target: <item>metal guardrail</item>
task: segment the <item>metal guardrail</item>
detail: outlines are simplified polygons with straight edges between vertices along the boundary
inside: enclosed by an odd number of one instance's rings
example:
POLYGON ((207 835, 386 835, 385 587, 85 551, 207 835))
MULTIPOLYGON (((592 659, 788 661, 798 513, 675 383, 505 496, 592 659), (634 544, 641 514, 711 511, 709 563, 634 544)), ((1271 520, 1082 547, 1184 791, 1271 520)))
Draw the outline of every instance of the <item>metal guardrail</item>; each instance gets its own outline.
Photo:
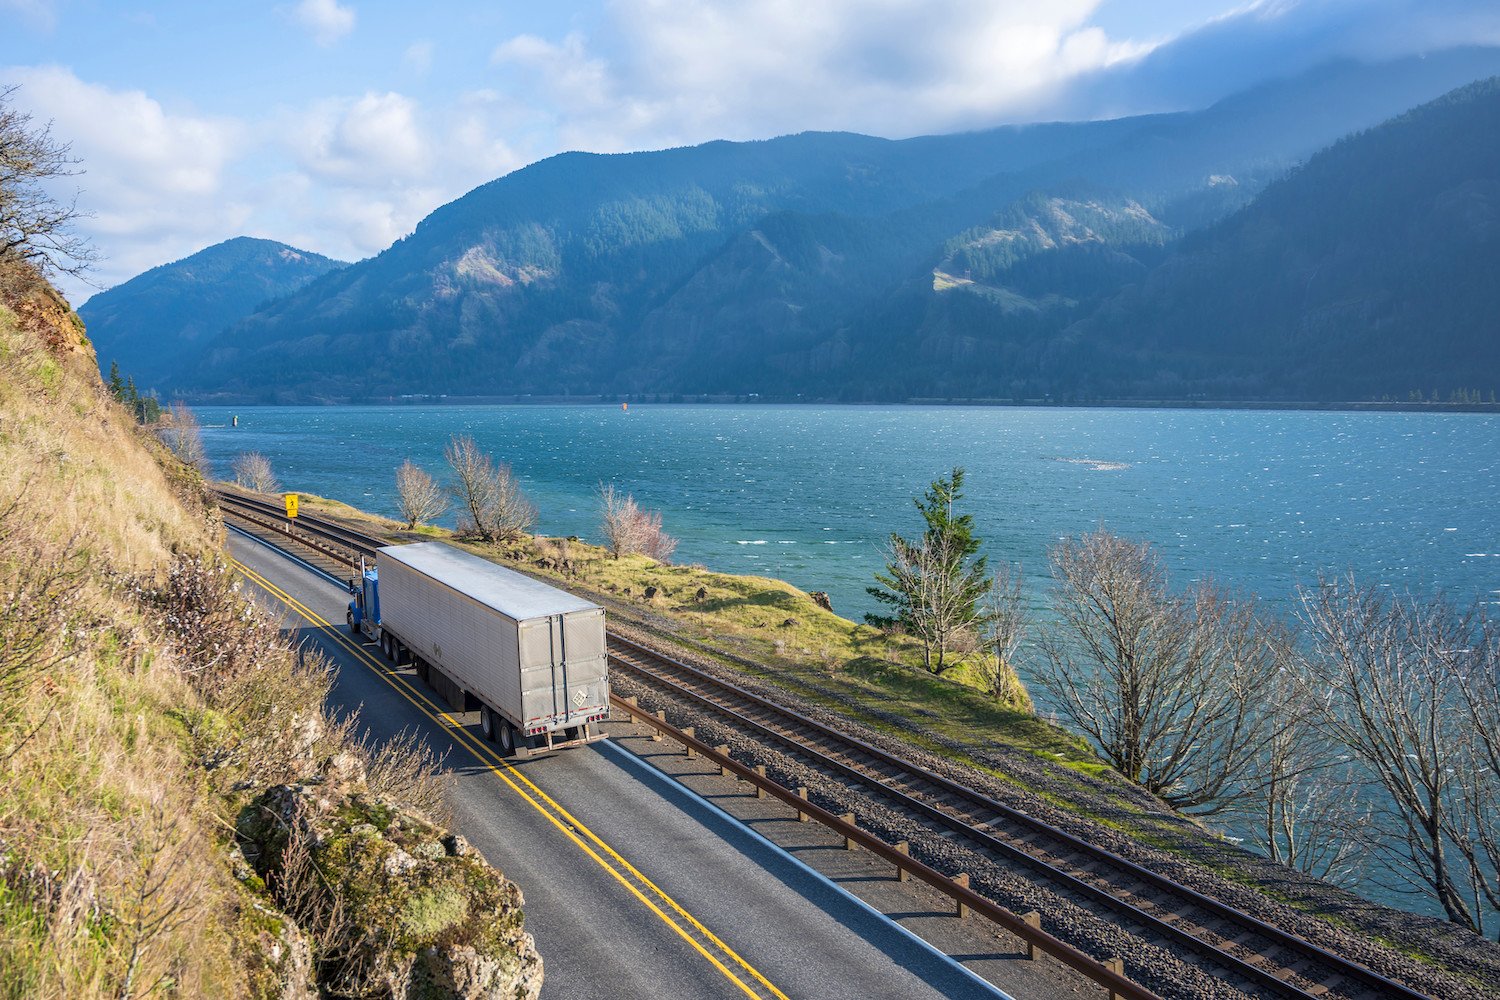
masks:
POLYGON ((805 797, 768 778, 762 771, 734 760, 725 748, 708 746, 691 732, 671 725, 659 714, 642 709, 631 699, 612 696, 612 702, 635 718, 720 767, 722 773, 731 773, 844 837, 847 845, 854 844, 891 863, 899 874, 904 872, 953 899, 958 917, 970 912, 983 917, 1026 943, 1029 957, 1040 951, 1073 968, 1109 991, 1112 1000, 1160 1000, 1159 996, 1125 976, 1119 959, 1100 961, 1041 929, 1039 918, 1018 915, 968 888, 966 875, 952 878, 906 853, 903 845, 891 845, 857 826, 851 814, 841 816, 812 803, 805 797))

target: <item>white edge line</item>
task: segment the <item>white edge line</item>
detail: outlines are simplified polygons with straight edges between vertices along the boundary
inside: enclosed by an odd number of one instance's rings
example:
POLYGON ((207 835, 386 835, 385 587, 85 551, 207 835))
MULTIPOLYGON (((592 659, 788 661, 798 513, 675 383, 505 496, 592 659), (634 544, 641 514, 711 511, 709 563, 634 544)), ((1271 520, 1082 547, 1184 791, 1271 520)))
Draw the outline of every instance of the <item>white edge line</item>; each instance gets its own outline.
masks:
POLYGON ((338 579, 331 574, 251 533, 232 525, 226 523, 225 528, 236 533, 249 540, 255 542, 274 553, 288 560, 297 564, 332 583, 341 589, 347 591, 348 585, 347 581, 338 579))
MULTIPOLYGON (((741 831, 784 860, 844 898, 888 924, 921 948, 954 969, 999 1000, 1014 1000, 1014 998, 899 922, 891 919, 874 906, 836 883, 716 804, 612 741, 606 740, 595 745, 620 755, 656 780, 669 785, 741 831)), ((242 529, 226 524, 227 528, 341 587, 347 585, 325 571, 242 529)))
POLYGON ((953 968, 1000 1000, 1015 1000, 1011 996, 922 937, 810 866, 741 820, 679 781, 656 768, 641 758, 607 739, 596 745, 622 756, 657 780, 672 786, 731 824, 794 866, 851 902, 879 918, 922 948, 953 968))

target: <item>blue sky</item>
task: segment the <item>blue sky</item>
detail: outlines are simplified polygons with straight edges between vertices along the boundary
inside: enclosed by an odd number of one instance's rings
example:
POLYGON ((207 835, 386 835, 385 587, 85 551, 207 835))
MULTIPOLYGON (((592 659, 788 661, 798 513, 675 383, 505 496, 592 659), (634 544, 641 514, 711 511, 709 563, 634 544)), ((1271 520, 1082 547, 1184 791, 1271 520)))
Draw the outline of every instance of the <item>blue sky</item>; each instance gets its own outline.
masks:
MULTIPOLYGON (((347 260, 372 255, 406 233, 433 208, 517 167, 564 149, 619 151, 819 129, 845 129, 893 137, 1059 117, 1094 117, 1203 106, 1236 90, 1335 57, 1386 58, 1467 43, 1500 44, 1500 5, 1491 0, 1051 0, 617 0, 414 4, 360 0, 284 0, 278 3, 121 3, 98 0, 0 0, 0 83, 21 85, 13 100, 72 144, 87 173, 74 182, 89 218, 80 226, 105 255, 92 280, 103 288, 234 235, 264 236, 347 260)), ((78 282, 63 282, 75 304, 94 290, 78 282)))

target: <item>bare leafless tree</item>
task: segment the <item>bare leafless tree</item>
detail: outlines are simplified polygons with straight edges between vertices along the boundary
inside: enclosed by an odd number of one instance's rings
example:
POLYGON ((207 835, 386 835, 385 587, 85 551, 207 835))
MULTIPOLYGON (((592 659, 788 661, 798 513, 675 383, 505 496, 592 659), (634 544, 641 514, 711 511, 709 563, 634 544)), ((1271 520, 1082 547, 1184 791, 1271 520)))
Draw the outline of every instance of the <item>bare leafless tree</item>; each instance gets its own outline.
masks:
POLYGON ((72 229, 80 216, 76 197, 60 202, 53 194, 57 180, 76 175, 79 161, 71 156, 70 146, 53 138, 50 124, 34 126, 31 115, 16 108, 13 102, 18 86, 0 87, 0 266, 19 261, 29 265, 48 277, 57 272, 77 276, 83 274, 96 259, 96 251, 72 229))
POLYGON ((270 461, 264 454, 257 452, 246 452, 239 455, 232 461, 231 468, 237 485, 257 492, 272 493, 280 490, 280 485, 275 475, 270 461))
POLYGON ((1233 598, 1209 582, 1185 596, 1170 592, 1161 560, 1148 543, 1132 543, 1101 530, 1078 539, 1066 539, 1051 549, 1054 624, 1040 637, 1036 674, 1058 713, 1080 731, 1121 774, 1182 810, 1211 815, 1251 792, 1257 779, 1251 767, 1273 735, 1273 716, 1264 710, 1262 693, 1267 682, 1285 663, 1288 655, 1283 634, 1263 620, 1252 597, 1233 598))
POLYGON ((460 519, 460 530, 477 536, 483 541, 507 541, 519 538, 535 524, 537 513, 533 504, 526 498, 509 465, 495 463, 491 456, 482 452, 472 438, 466 435, 455 435, 444 451, 455 478, 449 489, 464 511, 460 519))
POLYGON ((945 534, 929 532, 912 542, 893 535, 887 550, 886 579, 906 600, 903 626, 923 644, 924 664, 930 672, 940 674, 962 662, 962 656, 952 657, 952 653, 972 648, 983 618, 982 606, 976 602, 968 584, 965 564, 956 554, 955 548, 960 542, 945 534))
POLYGON ((1244 783, 1251 792, 1233 805, 1230 826, 1245 833, 1247 843, 1271 859, 1326 880, 1350 887, 1361 879, 1366 848, 1362 831, 1369 818, 1360 772, 1351 765, 1350 757, 1316 725, 1316 711, 1308 687, 1294 666, 1285 666, 1270 679, 1263 692, 1264 708, 1273 718, 1271 734, 1250 769, 1250 777, 1244 783))
POLYGON ((664 563, 669 562, 679 542, 663 530, 661 512, 641 510, 631 494, 621 494, 613 484, 601 484, 598 489, 601 515, 601 529, 606 547, 613 558, 640 553, 664 563))
POLYGON ((601 483, 598 488, 601 516, 601 528, 606 548, 614 559, 639 551, 643 540, 640 536, 640 511, 632 495, 620 493, 612 483, 601 483))
POLYGON ((982 616, 980 622, 986 649, 978 661, 978 668, 988 692, 999 701, 1019 707, 1028 705, 1029 701, 1016 669, 1016 658, 1029 628, 1029 624, 1023 591, 1023 577, 1020 568, 1001 563, 991 580, 987 594, 980 606, 982 616))
POLYGON ((159 437, 177 459, 201 472, 206 471, 207 465, 206 453, 202 441, 200 425, 195 415, 184 403, 178 401, 170 405, 167 418, 157 431, 159 437))
POLYGON ((443 514, 448 508, 448 496, 444 489, 423 469, 407 458, 396 471, 396 482, 399 507, 409 529, 415 529, 418 525, 430 522, 443 514))
POLYGON ((1500 894, 1495 883, 1496 804, 1500 791, 1492 748, 1500 707, 1489 685, 1500 664, 1496 630, 1475 607, 1463 612, 1441 598, 1424 601, 1394 595, 1350 579, 1322 580, 1317 588, 1302 591, 1301 612, 1313 638, 1305 669, 1326 733, 1358 761, 1376 795, 1369 835, 1396 887, 1408 892, 1414 884, 1440 906, 1449 920, 1482 934, 1487 914, 1500 909, 1500 894))

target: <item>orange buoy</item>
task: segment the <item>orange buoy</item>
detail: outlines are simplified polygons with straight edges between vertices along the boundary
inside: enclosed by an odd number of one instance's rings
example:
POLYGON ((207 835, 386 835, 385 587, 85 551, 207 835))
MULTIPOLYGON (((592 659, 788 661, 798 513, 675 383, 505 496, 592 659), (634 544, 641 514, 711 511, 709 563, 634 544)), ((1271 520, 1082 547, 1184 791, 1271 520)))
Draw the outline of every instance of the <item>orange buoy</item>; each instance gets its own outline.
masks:
POLYGON ((622 402, 622 411, 628 411, 628 403, 624 402, 622 402))

